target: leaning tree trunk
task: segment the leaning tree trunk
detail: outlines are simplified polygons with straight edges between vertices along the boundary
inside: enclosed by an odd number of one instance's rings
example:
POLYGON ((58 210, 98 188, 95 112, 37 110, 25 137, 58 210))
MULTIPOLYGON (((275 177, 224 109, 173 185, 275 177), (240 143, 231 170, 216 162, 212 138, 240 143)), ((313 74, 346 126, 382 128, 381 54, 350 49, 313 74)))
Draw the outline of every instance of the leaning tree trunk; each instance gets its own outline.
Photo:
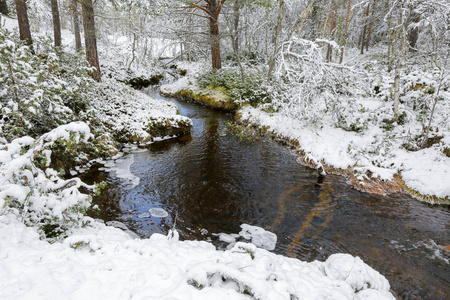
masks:
POLYGON ((96 68, 92 74, 93 79, 97 81, 101 80, 100 70, 98 57, 96 40, 95 25, 93 4, 92 0, 84 0, 82 3, 84 33, 85 37, 86 56, 90 66, 96 68))
POLYGON ((81 51, 82 46, 81 43, 80 25, 79 22, 78 11, 77 7, 78 5, 77 0, 71 0, 70 5, 73 21, 73 27, 75 38, 75 48, 77 52, 81 51))
POLYGON ((30 46, 31 48, 32 44, 32 40, 28 18, 26 5, 25 0, 16 0, 16 6, 18 21, 20 37, 21 40, 25 41, 26 45, 30 46))
POLYGON ((59 12, 58 5, 58 0, 51 0, 51 6, 53 23, 54 33, 54 43, 55 47, 60 47, 61 45, 61 29, 59 12))
POLYGON ((208 2, 208 11, 210 12, 209 16, 209 26, 210 28, 209 35, 211 46, 212 67, 215 69, 221 69, 221 60, 220 47, 219 24, 218 26, 219 7, 217 1, 213 0, 208 2))
POLYGON ((8 15, 9 13, 9 11, 7 5, 7 1, 5 0, 0 0, 0 14, 8 15))

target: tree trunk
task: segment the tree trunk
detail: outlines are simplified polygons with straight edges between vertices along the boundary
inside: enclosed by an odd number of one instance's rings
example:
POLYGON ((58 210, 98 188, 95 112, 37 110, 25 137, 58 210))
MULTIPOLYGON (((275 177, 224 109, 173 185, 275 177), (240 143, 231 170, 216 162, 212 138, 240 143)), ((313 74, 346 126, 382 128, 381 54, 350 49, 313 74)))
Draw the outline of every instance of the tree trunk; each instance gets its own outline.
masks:
POLYGON ((288 40, 290 40, 293 36, 295 32, 296 34, 296 36, 299 37, 304 25, 308 15, 312 8, 315 2, 315 0, 313 0, 309 3, 308 7, 304 9, 295 23, 290 34, 289 35, 288 40))
POLYGON ((9 13, 9 11, 7 5, 7 1, 5 0, 0 0, 0 14, 8 15, 9 13))
MULTIPOLYGON (((329 38, 332 39, 334 36, 336 23, 337 11, 337 1, 334 1, 334 8, 333 12, 332 19, 330 26, 329 38)), ((331 62, 332 58, 332 47, 330 43, 328 44, 327 55, 327 62, 331 62)))
POLYGON ((233 8, 234 19, 233 20, 233 25, 232 42, 233 48, 237 61, 240 71, 241 78, 242 82, 245 82, 245 79, 243 67, 241 61, 240 51, 239 42, 240 44, 239 37, 239 33, 240 11, 240 0, 235 0, 233 8))
POLYGON ((391 60, 392 54, 392 43, 393 35, 391 26, 392 24, 392 13, 389 13, 388 20, 388 53, 387 55, 388 73, 391 72, 392 68, 392 58, 391 60))
POLYGON ((400 72, 399 67, 397 64, 395 68, 394 87, 394 104, 393 108, 394 112, 394 117, 396 121, 398 118, 399 112, 398 108, 399 104, 399 90, 400 72))
POLYGON ((77 52, 81 51, 82 46, 81 43, 80 25, 79 22, 78 11, 77 7, 78 5, 77 0, 71 0, 70 5, 73 21, 73 27, 75 38, 75 48, 77 52))
POLYGON ((93 79, 97 81, 101 81, 101 76, 98 57, 96 41, 95 25, 93 4, 92 0, 83 0, 82 4, 83 18, 83 25, 84 29, 85 41, 86 53, 87 59, 91 67, 95 67, 95 71, 92 74, 93 79))
POLYGON ((367 52, 369 47, 371 35, 373 23, 374 18, 374 14, 376 6, 376 2, 375 0, 372 6, 372 10, 370 22, 368 33, 368 35, 366 41, 366 50, 367 52))
POLYGON ((51 6, 53 23, 54 33, 54 43, 55 47, 60 47, 61 45, 61 29, 59 12, 58 5, 58 0, 51 0, 51 6))
POLYGON ((132 58, 129 64, 128 69, 131 69, 131 66, 135 59, 135 55, 136 43, 136 34, 137 33, 133 32, 133 36, 132 53, 132 58))
POLYGON ((27 8, 26 5, 25 0, 15 0, 18 20, 19 29, 20 37, 21 40, 25 41, 26 45, 32 47, 32 39, 30 29, 27 12, 27 8))
POLYGON ((275 66, 275 62, 277 53, 278 53, 279 35, 281 28, 282 18, 284 6, 284 0, 280 0, 279 11, 277 23, 275 31, 275 34, 274 39, 275 37, 274 45, 274 49, 272 57, 271 56, 269 63, 268 78, 269 82, 272 78, 272 74, 274 70, 275 66))
MULTIPOLYGON (((416 46, 419 34, 419 27, 417 26, 413 26, 409 31, 408 33, 409 49, 410 52, 414 52, 417 51, 416 46)), ((411 23, 418 23, 420 20, 420 14, 414 11, 413 11, 411 15, 411 23)))
POLYGON ((325 32, 327 27, 329 16, 331 10, 331 6, 333 2, 334 1, 330 1, 330 3, 329 3, 327 11, 326 16, 323 27, 321 35, 321 39, 324 39, 325 35, 325 32))
POLYGON ((361 54, 364 54, 364 50, 367 26, 367 19, 369 12, 370 7, 370 3, 369 3, 365 12, 363 22, 364 28, 363 26, 363 31, 361 35, 361 54))
MULTIPOLYGON (((396 63, 395 67, 394 88, 394 116, 396 121, 398 120, 399 112, 398 108, 399 104, 399 97, 400 93, 399 92, 400 70, 403 65, 403 58, 405 54, 406 34, 405 27, 403 21, 403 14, 400 14, 399 26, 402 28, 398 28, 398 33, 400 40, 400 51, 396 52, 396 63)), ((397 43, 394 43, 395 48, 397 43)))
POLYGON ((208 1, 207 8, 209 12, 209 28, 210 26, 209 34, 211 46, 212 68, 216 69, 221 69, 220 41, 219 28, 218 24, 219 10, 219 6, 216 0, 208 1))
POLYGON ((348 1, 347 13, 346 17, 345 28, 343 40, 341 54, 339 63, 341 64, 343 62, 344 52, 346 42, 348 31, 348 23, 350 14, 351 4, 351 0, 348 1))

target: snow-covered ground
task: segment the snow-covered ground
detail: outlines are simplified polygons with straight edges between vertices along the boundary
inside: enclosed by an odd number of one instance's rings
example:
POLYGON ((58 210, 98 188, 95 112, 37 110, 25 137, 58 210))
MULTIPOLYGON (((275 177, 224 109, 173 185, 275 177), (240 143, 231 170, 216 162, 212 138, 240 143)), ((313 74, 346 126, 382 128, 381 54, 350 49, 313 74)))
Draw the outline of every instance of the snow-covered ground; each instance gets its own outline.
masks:
POLYGON ((315 261, 308 263, 274 254, 248 243, 236 243, 232 249, 218 252, 212 244, 200 241, 178 241, 176 235, 167 237, 155 233, 150 239, 131 239, 124 231, 90 220, 88 228, 76 230, 64 241, 51 244, 40 239, 33 227, 26 227, 14 214, 2 214, 0 220, 0 299, 214 299, 263 299, 271 300, 284 299, 395 299, 390 293, 388 280, 359 259, 346 254, 334 254, 324 262, 315 261))

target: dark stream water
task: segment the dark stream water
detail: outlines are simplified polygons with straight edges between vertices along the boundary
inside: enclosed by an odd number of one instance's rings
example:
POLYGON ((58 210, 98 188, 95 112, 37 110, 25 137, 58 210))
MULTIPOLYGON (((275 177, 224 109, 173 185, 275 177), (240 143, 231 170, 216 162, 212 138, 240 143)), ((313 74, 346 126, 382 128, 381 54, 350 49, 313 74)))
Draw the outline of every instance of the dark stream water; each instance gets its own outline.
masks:
MULTIPOLYGON (((399 299, 450 299, 450 254, 441 248, 450 244, 450 211, 448 207, 429 206, 404 195, 386 196, 369 195, 353 189, 342 176, 326 176, 323 186, 316 186, 317 171, 301 166, 288 148, 268 138, 261 138, 255 142, 241 142, 237 136, 227 132, 225 123, 232 120, 232 116, 194 104, 171 99, 179 108, 180 114, 192 118, 194 125, 191 135, 153 143, 134 153, 126 154, 126 158, 134 159, 130 172, 141 180, 137 186, 130 188, 130 184, 111 173, 100 171, 96 166, 83 176, 86 181, 107 181, 109 185, 100 197, 93 200, 101 209, 99 217, 106 221, 120 221, 141 237, 145 238, 156 232, 166 234, 176 220, 176 226, 182 239, 212 240, 218 247, 223 246, 213 233, 239 233, 241 224, 245 223, 262 227, 276 234, 278 239, 274 252, 307 261, 326 260, 329 255, 340 252, 358 256, 389 279, 393 294, 399 299), (164 208, 170 215, 165 218, 152 217, 148 212, 155 207, 164 208)), ((160 97, 156 92, 150 92, 153 97, 160 97)))

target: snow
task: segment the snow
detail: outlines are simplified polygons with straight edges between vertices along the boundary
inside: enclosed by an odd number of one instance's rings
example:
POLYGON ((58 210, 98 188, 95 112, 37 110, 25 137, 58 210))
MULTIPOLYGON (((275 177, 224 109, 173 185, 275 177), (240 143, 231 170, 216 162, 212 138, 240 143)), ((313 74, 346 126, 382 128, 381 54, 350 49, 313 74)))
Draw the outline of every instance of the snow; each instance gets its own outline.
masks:
POLYGON ((153 217, 163 218, 168 217, 169 213, 165 210, 162 208, 152 208, 148 210, 153 217))
POLYGON ((204 65, 199 63, 179 62, 178 64, 178 68, 184 70, 188 70, 185 76, 178 79, 171 83, 165 84, 160 87, 161 94, 167 94, 172 95, 182 90, 186 90, 188 89, 196 91, 200 90, 196 83, 196 79, 200 72, 204 71, 205 67, 204 65))
POLYGON ((277 237, 274 233, 267 231, 260 227, 247 224, 241 224, 242 231, 238 234, 248 240, 251 240, 251 243, 258 247, 269 250, 274 250, 277 242, 277 237))
POLYGON ((89 139, 94 137, 94 135, 90 133, 90 128, 86 123, 82 122, 73 122, 68 124, 60 126, 53 130, 48 133, 44 134, 41 138, 47 142, 50 147, 55 141, 59 139, 67 141, 71 140, 70 139, 70 134, 75 133, 74 141, 77 145, 81 140, 87 143, 89 139))
POLYGON ((0 257, 2 261, 0 269, 1 299, 48 299, 49 295, 56 299, 122 299, 126 298, 149 299, 249 299, 243 293, 244 289, 258 299, 320 299, 357 299, 362 296, 374 299, 395 299, 389 292, 389 284, 386 279, 359 259, 345 254, 331 255, 326 262, 315 261, 308 263, 274 254, 250 244, 238 243, 230 250, 218 251, 210 243, 199 241, 182 241, 157 234, 148 239, 133 239, 123 231, 94 221, 89 229, 80 229, 62 242, 51 244, 40 239, 33 227, 27 227, 18 221, 14 215, 5 214, 0 217, 0 257))
MULTIPOLYGON (((111 221, 106 224, 78 214, 71 213, 71 207, 88 199, 77 190, 82 186, 89 188, 76 178, 68 180, 58 179, 54 170, 48 168, 45 172, 32 167, 33 152, 46 144, 46 138, 35 140, 25 136, 3 146, 0 151, 0 192, 2 201, 0 219, 0 283, 0 299, 48 299, 49 295, 56 299, 121 299, 125 298, 150 299, 247 299, 249 293, 258 299, 351 299, 362 296, 383 299, 393 299, 386 279, 359 259, 347 254, 333 255, 325 262, 316 261, 309 263, 275 254, 257 247, 273 249, 276 243, 276 235, 258 227, 242 223, 240 235, 254 244, 237 242, 227 251, 218 251, 212 244, 202 241, 180 241, 178 232, 172 228, 167 235, 154 234, 148 239, 140 239, 121 222, 111 221), (49 243, 42 235, 37 226, 27 226, 23 223, 41 219, 46 214, 62 219, 70 216, 77 224, 67 231, 67 236, 49 243), (15 197, 16 201, 29 206, 28 213, 4 206, 6 196, 15 197), (31 147, 28 151, 22 152, 25 147, 31 147), (23 183, 24 177, 29 186, 23 183)), ((86 136, 91 136, 91 131, 84 131, 82 122, 56 128, 45 136, 52 143, 53 137, 72 138, 81 132, 86 136)), ((162 217, 162 211, 153 209, 150 214, 158 213, 162 217)), ((120 159, 124 153, 115 158, 120 159)))
POLYGON ((442 156, 440 152, 433 148, 425 149, 414 152, 398 151, 396 164, 400 165, 402 178, 405 182, 406 185, 424 195, 435 195, 439 197, 450 197, 450 160, 442 156))
POLYGON ((127 189, 131 189, 138 185, 140 181, 140 178, 132 174, 130 168, 134 161, 134 157, 133 154, 128 154, 127 156, 109 160, 104 163, 104 167, 98 169, 101 171, 110 172, 114 172, 116 177, 125 180, 128 184, 127 189))

